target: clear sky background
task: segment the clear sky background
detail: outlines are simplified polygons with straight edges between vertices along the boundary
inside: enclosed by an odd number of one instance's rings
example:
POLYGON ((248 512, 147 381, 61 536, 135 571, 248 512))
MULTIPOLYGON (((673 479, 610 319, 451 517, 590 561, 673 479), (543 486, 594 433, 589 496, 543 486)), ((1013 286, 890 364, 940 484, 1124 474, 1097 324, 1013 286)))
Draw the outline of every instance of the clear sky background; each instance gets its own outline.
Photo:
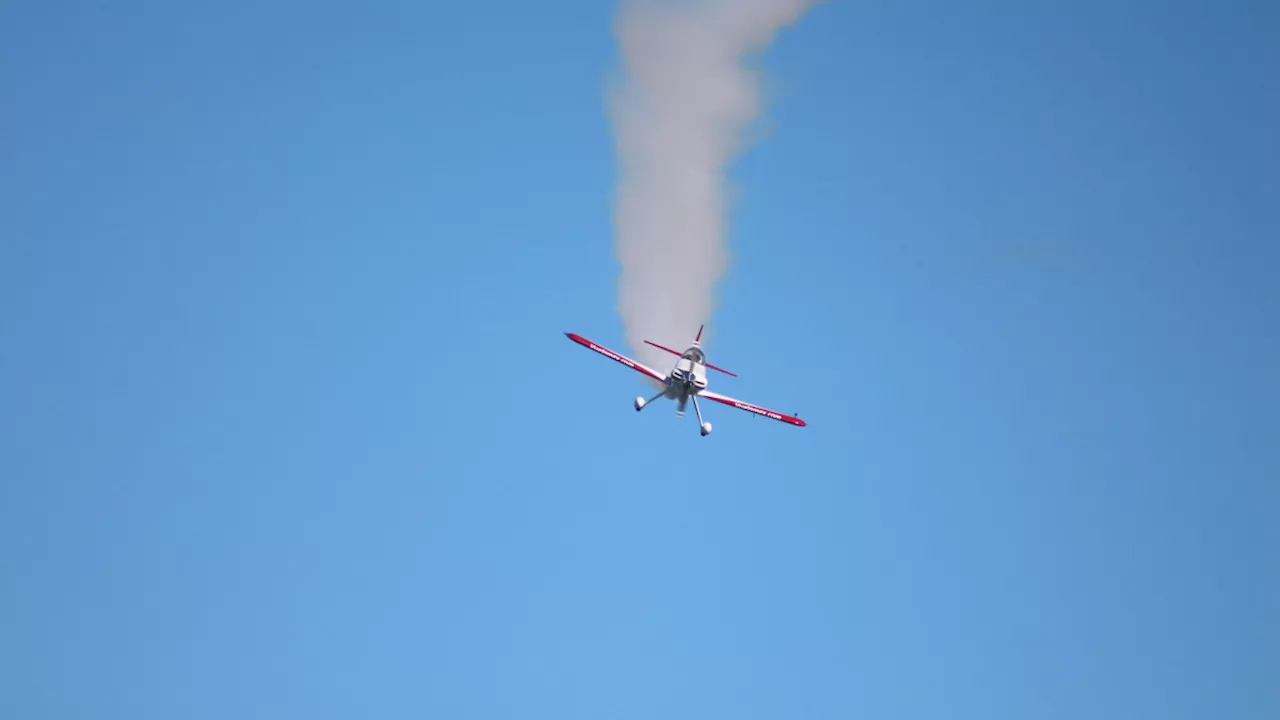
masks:
POLYGON ((7 719, 334 718, 1187 718, 1280 718, 1280 288, 1279 11, 1263 2, 823 3, 781 36, 764 58, 772 99, 764 141, 733 167, 732 272, 719 286, 711 359, 741 376, 712 378, 714 389, 806 418, 800 429, 714 405, 707 439, 667 401, 636 414, 641 377, 566 340, 568 330, 626 352, 616 311, 611 216, 614 156, 602 92, 616 64, 611 2, 377 3, 80 3, 6 2, 0 12, 0 716, 7 719))

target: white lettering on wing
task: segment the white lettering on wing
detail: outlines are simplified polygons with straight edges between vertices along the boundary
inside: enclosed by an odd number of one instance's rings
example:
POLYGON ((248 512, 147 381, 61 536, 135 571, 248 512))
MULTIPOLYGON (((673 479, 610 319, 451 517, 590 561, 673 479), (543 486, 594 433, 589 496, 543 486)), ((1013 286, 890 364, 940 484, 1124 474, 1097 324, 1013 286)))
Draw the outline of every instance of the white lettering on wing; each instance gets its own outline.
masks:
POLYGON ((736 407, 763 415, 772 419, 779 420, 784 419, 779 414, 741 402, 734 402, 736 407))
POLYGON ((606 349, 591 343, 590 348, 633 369, 636 368, 635 364, 625 358, 618 355, 606 349))

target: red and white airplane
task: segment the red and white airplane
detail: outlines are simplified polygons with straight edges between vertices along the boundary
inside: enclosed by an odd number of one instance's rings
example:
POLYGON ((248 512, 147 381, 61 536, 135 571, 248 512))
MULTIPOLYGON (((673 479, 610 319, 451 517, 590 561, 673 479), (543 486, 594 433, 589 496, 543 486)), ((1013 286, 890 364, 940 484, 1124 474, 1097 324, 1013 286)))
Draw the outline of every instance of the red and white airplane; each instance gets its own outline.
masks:
POLYGON ((679 357, 671 371, 664 375, 642 364, 588 340, 574 333, 565 333, 567 337, 577 343, 633 369, 662 384, 663 390, 651 398, 637 397, 634 402, 635 411, 640 411, 648 404, 662 397, 677 400, 677 416, 683 416, 688 402, 692 400, 699 421, 701 434, 705 438, 712 430, 711 423, 704 421, 698 402, 699 396, 704 398, 796 426, 805 427, 806 423, 797 416, 788 415, 754 405, 708 390, 707 368, 736 377, 734 373, 708 363, 699 342, 704 327, 700 326, 697 336, 691 345, 682 353, 646 340, 647 344, 679 357))

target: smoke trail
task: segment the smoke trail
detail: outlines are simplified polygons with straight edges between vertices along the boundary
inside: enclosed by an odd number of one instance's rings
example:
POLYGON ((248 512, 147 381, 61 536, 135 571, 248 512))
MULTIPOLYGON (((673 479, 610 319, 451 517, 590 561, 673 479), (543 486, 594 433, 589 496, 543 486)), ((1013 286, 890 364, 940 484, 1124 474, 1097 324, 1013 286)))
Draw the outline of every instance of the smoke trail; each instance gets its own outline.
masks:
POLYGON ((742 63, 751 53, 767 47, 778 30, 800 17, 815 0, 624 0, 615 26, 626 73, 625 84, 610 89, 609 104, 619 162, 619 176, 615 199, 615 248, 622 267, 617 304, 632 351, 644 363, 664 367, 671 359, 641 343, 645 339, 681 347, 711 315, 715 282, 727 271, 726 232, 726 171, 729 161, 745 147, 745 132, 762 107, 756 76, 742 63))

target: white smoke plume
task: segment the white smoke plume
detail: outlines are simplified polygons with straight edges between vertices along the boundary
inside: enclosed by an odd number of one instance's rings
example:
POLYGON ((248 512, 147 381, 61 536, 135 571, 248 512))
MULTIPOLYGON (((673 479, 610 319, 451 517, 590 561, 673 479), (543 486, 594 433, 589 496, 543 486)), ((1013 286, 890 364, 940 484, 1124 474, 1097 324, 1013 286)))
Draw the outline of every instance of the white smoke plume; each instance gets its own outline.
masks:
POLYGON ((674 359, 642 343, 645 338, 681 350, 712 313, 714 286, 727 270, 727 166, 745 146, 747 130, 763 109, 758 79, 745 61, 771 43, 778 30, 798 19, 816 0, 623 0, 614 28, 620 43, 625 75, 608 96, 618 158, 619 175, 615 198, 615 247, 621 266, 618 307, 632 352, 643 362, 660 369, 674 359))

